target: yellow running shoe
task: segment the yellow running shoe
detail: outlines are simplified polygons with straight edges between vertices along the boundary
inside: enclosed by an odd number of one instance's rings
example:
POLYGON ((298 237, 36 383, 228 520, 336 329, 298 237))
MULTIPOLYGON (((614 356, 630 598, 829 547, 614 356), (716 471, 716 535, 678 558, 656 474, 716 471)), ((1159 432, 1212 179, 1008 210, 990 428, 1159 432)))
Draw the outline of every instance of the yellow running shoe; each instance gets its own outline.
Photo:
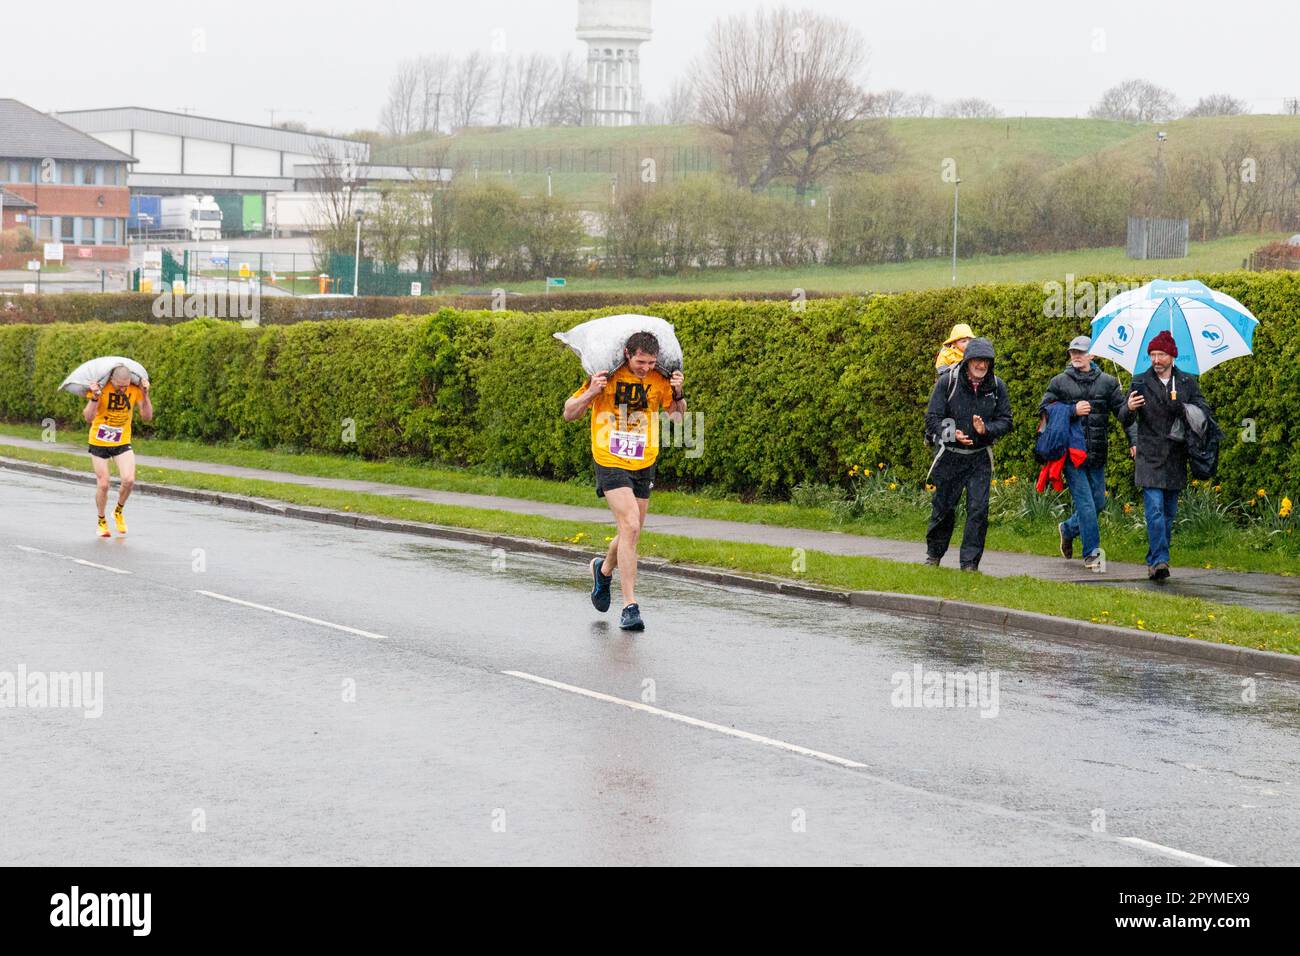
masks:
POLYGON ((97 527, 99 536, 105 538, 111 537, 106 518, 102 516, 98 518, 97 527))
POLYGON ((122 507, 118 506, 114 512, 114 519, 117 532, 122 535, 127 534, 127 526, 125 521, 122 507))

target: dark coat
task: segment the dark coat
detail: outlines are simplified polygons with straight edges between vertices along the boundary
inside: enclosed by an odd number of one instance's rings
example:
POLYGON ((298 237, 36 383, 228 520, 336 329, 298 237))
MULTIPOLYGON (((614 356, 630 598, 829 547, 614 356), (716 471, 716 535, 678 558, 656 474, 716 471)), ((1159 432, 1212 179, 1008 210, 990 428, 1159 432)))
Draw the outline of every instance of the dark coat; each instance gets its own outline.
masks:
MULTIPOLYGON (((1080 401, 1088 401, 1093 408, 1083 424, 1088 457, 1083 466, 1088 468, 1106 465, 1108 459, 1109 437, 1109 415, 1114 414, 1123 424, 1125 417, 1127 395, 1115 377, 1101 371, 1094 361, 1087 372, 1080 372, 1071 365, 1051 379, 1040 404, 1043 408, 1056 401, 1072 407, 1080 401)), ((1135 427, 1131 422, 1126 429, 1129 446, 1134 445, 1136 434, 1135 427)))
POLYGON ((946 443, 947 447, 964 451, 989 447, 999 438, 1011 431, 1013 422, 1009 395, 1005 383, 994 375, 995 352, 987 339, 975 338, 968 344, 962 362, 941 374, 935 384, 926 410, 925 431, 928 441, 936 444, 944 432, 943 421, 951 419, 956 427, 974 441, 969 447, 954 440, 946 443), (977 392, 966 373, 967 363, 974 358, 988 358, 991 364, 977 392), (986 434, 980 435, 975 430, 971 421, 976 414, 985 422, 986 434))
POLYGON ((1203 397, 1196 377, 1174 367, 1170 384, 1176 387, 1177 401, 1169 399, 1170 387, 1161 383, 1152 367, 1134 378, 1134 385, 1141 384, 1146 404, 1135 413, 1126 413, 1126 419, 1136 419, 1136 445, 1135 484, 1140 488, 1158 488, 1168 490, 1182 490, 1187 484, 1187 452, 1185 442, 1171 440, 1169 436, 1174 423, 1183 419, 1183 404, 1197 405, 1210 415, 1210 407, 1203 397))

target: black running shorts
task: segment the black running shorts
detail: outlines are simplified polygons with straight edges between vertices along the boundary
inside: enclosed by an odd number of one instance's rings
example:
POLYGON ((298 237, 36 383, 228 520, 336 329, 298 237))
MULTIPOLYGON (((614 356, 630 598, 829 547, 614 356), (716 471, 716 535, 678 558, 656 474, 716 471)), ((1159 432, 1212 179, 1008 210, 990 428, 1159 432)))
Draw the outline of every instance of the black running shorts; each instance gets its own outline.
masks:
POLYGON ((597 463, 594 465, 595 471, 596 493, 598 497, 604 497, 607 490, 615 488, 627 487, 632 489, 635 498, 648 499, 653 487, 656 468, 654 464, 642 469, 634 470, 603 466, 597 463))
POLYGON ((88 445, 88 451, 92 456, 104 459, 112 459, 125 452, 133 449, 130 443, 119 446, 104 446, 88 445))

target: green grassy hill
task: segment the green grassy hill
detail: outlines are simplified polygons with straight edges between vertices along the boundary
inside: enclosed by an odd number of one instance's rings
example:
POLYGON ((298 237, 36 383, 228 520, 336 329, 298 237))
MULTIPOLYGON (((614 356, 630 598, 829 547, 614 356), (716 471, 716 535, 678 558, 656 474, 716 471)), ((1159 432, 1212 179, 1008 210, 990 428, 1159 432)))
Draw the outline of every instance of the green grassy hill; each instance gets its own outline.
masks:
MULTIPOLYGON (((1166 158, 1220 146, 1243 134, 1263 146, 1300 138, 1300 117, 1273 115, 1182 119, 1161 126, 1082 118, 1011 118, 989 119, 906 118, 885 120, 900 149, 895 174, 938 178, 945 159, 955 159, 959 176, 967 182, 974 182, 1002 164, 1027 162, 1049 169, 1085 162, 1099 155, 1116 157, 1135 168, 1149 164, 1154 154, 1157 129, 1167 131, 1166 158)), ((524 191, 545 190, 545 168, 552 167, 554 192, 584 205, 604 202, 609 196, 611 174, 622 169, 625 177, 645 155, 655 158, 665 179, 681 171, 687 174, 722 170, 722 139, 700 126, 641 126, 616 128, 570 127, 523 129, 469 129, 450 136, 410 137, 399 143, 376 144, 374 162, 417 163, 444 156, 470 170, 477 161, 482 177, 508 177, 524 191)))

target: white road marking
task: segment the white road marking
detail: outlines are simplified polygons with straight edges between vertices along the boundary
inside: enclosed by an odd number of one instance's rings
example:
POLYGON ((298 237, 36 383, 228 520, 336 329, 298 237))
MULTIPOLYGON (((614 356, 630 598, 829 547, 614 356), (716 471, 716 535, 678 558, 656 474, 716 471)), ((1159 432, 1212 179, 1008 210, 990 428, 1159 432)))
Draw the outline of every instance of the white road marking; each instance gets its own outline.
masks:
POLYGON ((42 554, 60 557, 64 556, 43 549, 17 544, 13 545, 20 550, 30 553, 42 554))
POLYGON ((53 557, 63 560, 68 560, 85 566, 120 574, 132 574, 133 572, 123 569, 117 568, 62 554, 34 547, 15 544, 14 547, 28 553, 39 554, 53 557))
POLYGON ((338 630, 372 639, 381 640, 387 639, 384 635, 350 627, 271 607, 266 606, 205 590, 196 590, 197 593, 216 599, 243 606, 338 630))
MULTIPOLYGON (((502 674, 600 701, 619 705, 656 716, 821 760, 842 767, 857 770, 869 770, 868 765, 856 761, 680 714, 644 704, 519 671, 506 670, 502 674)), ((876 782, 897 790, 970 807, 997 816, 1029 821, 1077 836, 1090 836, 1088 832, 1075 827, 1037 818, 1019 811, 984 802, 924 789, 895 781, 870 771, 865 775, 876 782)), ((1235 865, 1133 837, 1109 838, 1145 851, 1207 866, 1230 867, 1235 865)))
POLYGON ((636 702, 517 671, 503 671, 504 674, 605 702, 617 704, 635 710, 753 742, 762 744, 817 759, 847 768, 867 768, 865 764, 834 755, 814 750, 779 740, 743 731, 636 702))
POLYGON ((126 570, 117 568, 92 562, 83 559, 76 558, 72 559, 76 563, 86 566, 121 574, 130 574, 133 572, 126 570))
POLYGON ((1233 867, 1233 864, 1187 852, 1135 837, 1118 837, 1120 842, 1146 849, 1178 859, 1193 861, 1209 867, 1233 867))

